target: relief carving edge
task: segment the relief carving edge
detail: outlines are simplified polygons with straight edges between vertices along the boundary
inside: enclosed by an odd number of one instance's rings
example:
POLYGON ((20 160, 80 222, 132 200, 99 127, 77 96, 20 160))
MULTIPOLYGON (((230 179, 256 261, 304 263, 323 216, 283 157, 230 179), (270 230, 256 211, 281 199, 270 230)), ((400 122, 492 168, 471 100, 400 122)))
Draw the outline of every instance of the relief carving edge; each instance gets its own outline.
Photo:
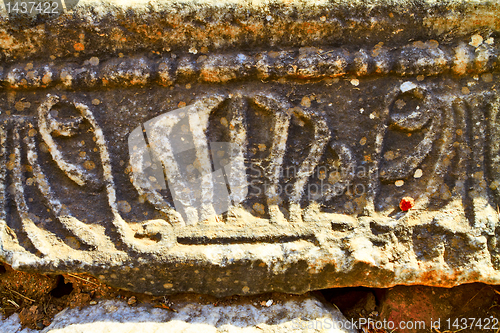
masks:
MULTIPOLYGON (((465 102, 459 99, 454 99, 450 102, 449 96, 440 96, 439 101, 427 102, 437 106, 442 112, 440 117, 426 109, 428 111, 417 114, 412 118, 407 119, 396 116, 391 117, 389 107, 394 101, 394 97, 388 98, 384 116, 387 120, 380 125, 378 137, 380 144, 377 148, 379 156, 383 150, 383 138, 391 126, 409 131, 418 130, 427 121, 431 120, 431 127, 434 123, 449 127, 444 129, 445 134, 441 148, 442 154, 436 165, 436 174, 441 174, 445 172, 443 157, 446 151, 458 151, 450 148, 453 143, 453 128, 451 124, 465 124, 465 116, 460 114, 470 112, 474 117, 478 117, 474 111, 461 110, 477 106, 482 103, 471 101, 465 102)), ((116 227, 124 237, 125 243, 129 245, 132 251, 147 253, 153 252, 151 246, 141 247, 140 243, 136 245, 135 231, 130 230, 125 221, 121 218, 115 203, 112 175, 109 165, 109 156, 107 152, 105 139, 102 135, 102 131, 93 118, 89 108, 82 104, 75 102, 75 107, 81 112, 82 116, 93 125, 99 148, 104 170, 106 187, 110 208, 117 217, 114 221, 116 227)), ((86 244, 100 251, 104 251, 114 248, 112 244, 103 245, 101 240, 96 240, 94 234, 83 226, 78 220, 72 219, 70 214, 64 212, 60 222, 72 232, 86 244)), ((412 165, 411 170, 403 170, 403 174, 410 174, 418 165, 418 161, 426 156, 429 149, 428 142, 435 139, 436 132, 431 130, 425 140, 417 145, 414 156, 409 157, 410 163, 404 163, 400 165, 412 165)), ((57 102, 57 96, 48 96, 48 101, 41 105, 38 122, 32 125, 39 128, 40 134, 45 142, 50 142, 49 126, 52 129, 60 125, 54 123, 47 125, 51 120, 44 121, 42 115, 49 113, 42 108, 42 106, 49 108, 50 103, 57 102)), ((49 253, 46 249, 52 246, 50 242, 44 242, 44 236, 39 235, 27 216, 22 220, 25 231, 33 241, 42 254, 49 253)), ((81 185, 85 183, 84 174, 69 165, 65 165, 60 156, 57 155, 58 148, 52 144, 51 154, 61 169, 65 169, 69 178, 73 177, 76 184, 81 185)), ((16 185, 16 191, 15 200, 21 212, 26 212, 22 197, 22 176, 18 173, 13 175, 16 185)), ((484 118, 479 117, 480 126, 471 129, 474 133, 478 132, 482 135, 480 139, 473 139, 471 143, 475 148, 485 144, 484 129, 487 123, 484 118)), ((489 203, 477 202, 489 196, 486 190, 473 198, 474 210, 484 209, 489 203)), ((170 236, 174 233, 169 229, 162 238, 166 242, 160 245, 156 251, 161 252, 171 247, 174 242, 170 236)), ((25 143, 28 150, 28 159, 31 163, 36 164, 36 150, 29 138, 25 143)), ((50 199, 50 189, 43 178, 43 172, 32 165, 35 172, 41 175, 38 186, 45 189, 45 196, 50 199)), ((154 221, 151 227, 156 232, 164 230, 164 228, 170 228, 169 224, 158 221, 154 221)), ((381 176, 383 181, 394 178, 390 176, 391 172, 398 174, 397 167, 388 168, 387 174, 381 176)), ((21 170, 19 166, 20 150, 15 150, 15 170, 21 170)), ((21 142, 19 131, 15 127, 12 135, 14 142, 21 142)), ((373 177, 373 196, 376 195, 379 179, 373 177)), ((322 137, 322 148, 316 148, 320 150, 325 149, 328 135, 324 133, 322 137)), ((423 93, 426 89, 422 84, 411 90, 415 92, 423 93)), ((425 207, 427 199, 423 197, 423 201, 417 201, 417 207, 425 207)), ((396 87, 390 96, 396 95, 401 92, 401 87, 396 87)), ((7 135, 2 128, 2 142, 7 141, 7 135)), ((432 191, 437 186, 429 182, 429 187, 432 191)), ((479 221, 476 230, 481 230, 483 226, 479 221)), ((480 217, 481 211, 473 213, 475 217, 480 217)), ((485 182, 484 174, 477 182, 485 182)), ((491 206, 485 214, 491 216, 491 206)), ((489 220, 489 224, 496 224, 496 220, 489 220)), ((2 150, 2 156, 6 156, 6 152, 2 150)), ((477 156, 483 154, 479 149, 477 156)), ((53 208, 57 211, 57 202, 53 208)), ((285 107, 286 111, 292 107, 285 107)), ((368 206, 368 215, 371 206, 368 206)), ((408 213, 408 219, 412 215, 408 213)), ((5 149, 3 143, 1 148, 5 149)), ((376 171, 372 173, 379 175, 376 171)), ((463 155, 459 159, 464 159, 463 155)), ((300 216, 296 219, 300 221, 300 216)), ((281 125, 285 127, 286 123, 281 125)))
MULTIPOLYGON (((57 97, 48 95, 48 100, 40 105, 38 126, 43 139, 50 148, 50 152, 54 160, 63 171, 76 183, 81 186, 85 183, 85 173, 81 168, 65 162, 57 146, 53 141, 49 132, 49 128, 65 135, 71 135, 70 131, 76 128, 66 128, 61 131, 62 124, 57 124, 48 114, 50 107, 59 101, 57 97), (51 125, 47 125, 46 117, 51 125)), ((434 115, 428 135, 417 145, 414 154, 398 162, 395 166, 387 168, 380 173, 381 180, 392 180, 400 178, 407 178, 417 167, 430 150, 430 141, 434 141, 436 134, 434 122, 438 121, 434 115)), ((101 152, 100 156, 103 162, 104 175, 110 208, 116 217, 118 229, 122 228, 123 221, 116 207, 115 193, 106 145, 101 130, 96 123, 87 107, 82 104, 75 104, 76 108, 81 112, 84 118, 91 122, 96 131, 97 143, 101 152)), ((296 199, 292 198, 291 215, 291 221, 301 221, 300 210, 297 206, 303 186, 315 167, 329 137, 328 130, 322 119, 316 118, 316 126, 320 128, 318 133, 325 133, 313 139, 318 144, 311 151, 308 158, 304 161, 304 165, 312 164, 307 167, 307 171, 299 171, 303 176, 297 182, 301 184, 296 189, 296 199)), ((421 113, 413 113, 405 119, 393 114, 393 125, 399 128, 412 131, 417 130, 433 117, 428 114, 432 107, 427 105, 421 113)), ((289 121, 279 120, 275 123, 279 128, 280 136, 276 137, 276 142, 281 142, 281 147, 277 144, 273 145, 276 150, 271 160, 281 162, 284 154, 283 144, 287 134, 286 128, 289 121)), ((38 185, 42 191, 48 198, 55 212, 61 212, 60 203, 51 195, 49 187, 41 172, 41 181, 38 185)), ((268 200, 268 204, 272 222, 284 221, 284 218, 277 208, 273 208, 274 198, 272 192, 276 192, 271 187, 268 200), (273 209, 276 213, 272 213, 273 209)), ((29 160, 37 173, 40 169, 36 164, 36 153, 32 139, 27 142, 29 160)), ((389 105, 395 102, 395 97, 401 93, 399 87, 392 92, 388 94, 383 118, 389 117, 389 105)), ((388 126, 382 120, 376 142, 382 142, 388 126)), ((444 112, 445 124, 453 124, 451 107, 447 106, 444 112)), ((452 151, 451 144, 452 139, 448 137, 442 147, 443 152, 452 151)), ((272 182, 276 183, 277 166, 272 164, 270 173, 272 182)), ((84 242, 96 248, 98 244, 90 239, 94 237, 84 237, 82 234, 81 239, 90 238, 84 242)), ((15 174, 17 191, 22 192, 20 184, 20 174, 15 174)), ((415 95, 422 97, 424 90, 415 86, 413 90, 415 95)), ((439 160, 436 164, 436 174, 442 174, 443 172, 439 160)), ((372 184, 371 192, 372 197, 376 195, 378 185, 372 184)), ((367 204, 367 211, 373 210, 373 198, 367 204)), ((429 199, 424 197, 423 203, 417 202, 417 207, 425 207, 425 203, 429 199)), ((15 149, 16 163, 19 163, 19 148, 15 149)), ((19 139, 18 130, 14 129, 14 138, 18 143, 19 139)), ((25 206, 19 196, 16 202, 17 206, 25 206)), ((380 154, 382 146, 375 147, 375 154, 380 154)), ((169 204, 161 203, 156 206, 160 210, 169 204)), ((435 186, 429 183, 430 192, 436 191, 435 186)), ((69 221, 78 224, 78 222, 65 212, 69 217, 69 221)), ((73 233, 84 226, 72 227, 73 233)), ((435 103, 426 102, 427 96, 423 102, 435 107, 435 103)), ((211 108, 201 107, 206 110, 209 116, 211 108)), ((378 175, 378 171, 373 169, 371 173, 378 175)), ((175 221, 175 213, 170 211, 175 221)), ((220 104, 222 98, 216 98, 220 104)), ((287 106, 281 110, 290 110, 287 106)), ((140 186, 136 185, 137 190, 141 190, 140 186)), ((77 126, 77 124, 70 124, 70 126, 77 126)), ((136 181, 132 176, 132 182, 136 181)), ((376 183, 379 179, 373 179, 376 183)), ((66 218, 66 224, 70 223, 66 218)), ((302 112, 301 116, 307 115, 302 112)), ((445 129, 448 134, 450 131, 445 129)))

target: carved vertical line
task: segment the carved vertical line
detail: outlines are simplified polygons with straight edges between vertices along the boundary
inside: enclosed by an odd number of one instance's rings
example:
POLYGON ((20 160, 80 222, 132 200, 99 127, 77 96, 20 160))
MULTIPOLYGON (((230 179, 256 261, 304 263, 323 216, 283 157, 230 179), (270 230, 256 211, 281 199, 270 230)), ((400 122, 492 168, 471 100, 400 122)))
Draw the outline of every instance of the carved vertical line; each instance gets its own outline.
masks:
POLYGON ((372 157, 373 162, 370 166, 368 172, 368 182, 366 200, 366 205, 363 214, 369 216, 375 214, 375 202, 380 186, 380 181, 379 177, 381 160, 384 141, 388 127, 388 124, 391 104, 395 97, 400 91, 399 87, 389 92, 384 100, 384 107, 381 112, 380 118, 381 120, 376 130, 374 146, 374 150, 372 157))
POLYGON ((471 137, 470 128, 471 126, 468 111, 464 101, 461 99, 456 99, 453 103, 453 108, 456 115, 456 129, 461 131, 461 135, 457 135, 459 145, 456 148, 458 156, 458 162, 455 168, 459 183, 455 187, 456 194, 462 198, 465 215, 469 222, 469 225, 473 225, 474 217, 474 211, 471 199, 468 195, 468 189, 470 185, 470 181, 471 167, 469 161, 469 156, 471 152, 471 148, 469 144, 471 137))
POLYGON ((172 193, 177 210, 179 208, 175 202, 177 201, 182 207, 186 215, 185 224, 194 224, 198 222, 198 214, 192 194, 188 191, 189 187, 180 173, 178 163, 175 158, 172 145, 169 138, 173 126, 180 121, 180 116, 176 113, 171 114, 166 114, 148 121, 145 126, 151 148, 156 152, 165 170, 166 177, 168 181, 168 185, 172 193))
POLYGON ((6 189, 5 185, 6 183, 6 161, 7 157, 6 150, 6 129, 4 129, 3 125, 0 125, 0 223, 5 225, 6 217, 6 209, 5 205, 6 189))
MULTIPOLYGON (((352 152, 349 147, 342 143, 337 142, 333 141, 327 147, 339 157, 340 167, 342 177, 341 181, 336 183, 337 186, 341 186, 342 191, 347 189, 349 192, 349 187, 355 176, 355 172, 356 162, 352 152)), ((335 189, 331 188, 327 190, 325 198, 329 201, 332 197, 340 195, 335 189)), ((322 187, 323 185, 323 179, 322 181, 322 187)))
POLYGON ((471 199, 474 212, 474 222, 473 227, 484 232, 494 232, 496 223, 498 222, 498 215, 489 202, 489 192, 486 177, 485 159, 486 127, 485 115, 482 109, 484 107, 483 103, 479 101, 479 97, 475 96, 469 102, 469 110, 471 122, 471 137, 470 139, 472 151, 471 166, 471 176, 472 189, 468 193, 471 199))
POLYGON ((196 112, 189 113, 189 122, 195 148, 197 159, 200 165, 201 173, 201 199, 200 220, 206 220, 217 215, 213 206, 214 184, 212 178, 212 174, 211 161, 208 146, 206 131, 209 119, 209 112, 203 112, 199 114, 196 112))
POLYGON ((43 196, 47 199, 47 203, 51 211, 55 216, 59 216, 62 212, 64 215, 70 215, 66 208, 63 213, 63 209, 60 201, 55 198, 50 190, 50 186, 47 181, 45 176, 39 165, 38 160, 38 153, 37 155, 34 139, 35 138, 31 136, 27 136, 25 141, 27 148, 27 158, 29 163, 33 169, 33 174, 37 182, 38 188, 43 196))
POLYGON ((284 223, 285 219, 278 206, 280 202, 280 197, 278 191, 279 179, 282 169, 283 162, 286 150, 286 144, 288 137, 289 121, 290 117, 286 107, 274 99, 267 96, 258 95, 254 98, 254 102, 259 106, 263 108, 274 116, 273 139, 269 158, 270 162, 266 170, 266 176, 270 182, 270 186, 266 189, 267 203, 272 223, 273 222, 284 223))
MULTIPOLYGON (((499 211, 500 191, 500 95, 497 93, 492 93, 489 97, 487 113, 488 125, 487 145, 486 148, 488 156, 487 169, 487 177, 492 194, 493 200, 496 204, 496 210, 499 211)), ((499 235, 500 227, 497 221, 497 225, 492 228, 490 236, 488 239, 488 249, 490 253, 490 258, 493 266, 496 270, 500 270, 499 241, 499 235)))
POLYGON ((229 106, 232 116, 232 117, 229 123, 230 132, 229 130, 230 142, 236 146, 231 148, 231 152, 230 154, 231 162, 230 166, 226 169, 229 184, 231 189, 230 198, 231 201, 236 204, 244 201, 248 191, 246 174, 245 161, 247 138, 244 110, 248 110, 248 104, 246 100, 239 95, 237 99, 232 99, 229 106))
MULTIPOLYGON (((433 175, 427 183, 427 189, 426 191, 427 195, 420 197, 415 204, 414 211, 426 209, 430 202, 429 196, 439 190, 440 180, 443 173, 441 165, 442 163, 443 154, 446 154, 446 147, 445 140, 441 136, 442 144, 440 148, 439 147, 438 159, 434 165, 434 169, 431 174, 433 175)), ((436 128, 440 129, 443 122, 443 118, 447 115, 439 114, 435 114, 431 121, 431 125, 428 132, 434 132, 431 138, 430 144, 432 145, 436 139, 436 128)))
POLYGON ((118 208, 116 202, 116 192, 114 186, 113 175, 112 177, 111 161, 107 150, 106 143, 102 130, 95 120, 88 107, 81 103, 75 103, 76 108, 89 122, 93 128, 97 146, 99 147, 100 157, 103 169, 103 176, 108 196, 108 202, 110 207, 112 211, 115 216, 119 216, 118 208))
MULTIPOLYGON (((491 175, 491 178, 500 176, 500 107, 500 97, 496 97, 493 102, 489 103, 488 118, 489 118, 488 125, 489 140, 488 145, 488 149, 489 167, 491 175)), ((497 202, 500 197, 500 178, 496 179, 493 179, 493 188, 497 198, 497 202)))
POLYGON ((13 179, 14 195, 16 207, 21 219, 22 226, 32 244, 38 251, 44 255, 48 255, 50 252, 51 246, 46 237, 36 225, 29 216, 29 210, 24 197, 24 191, 21 166, 21 143, 19 129, 16 125, 13 130, 14 138, 14 158, 13 179))
POLYGON ((317 166, 328 142, 330 138, 330 132, 326 123, 324 120, 318 117, 313 117, 308 113, 302 110, 299 114, 313 121, 314 133, 313 143, 311 147, 308 155, 304 160, 297 173, 297 179, 293 185, 293 192, 290 198, 290 219, 293 221, 301 221, 300 206, 300 201, 304 195, 305 187, 309 178, 313 173, 317 166))
MULTIPOLYGON (((434 166, 433 174, 436 177, 431 177, 427 184, 427 188, 430 196, 438 190, 441 183, 442 184, 444 175, 447 171, 455 152, 453 149, 453 141, 455 136, 454 129, 454 120, 452 106, 446 103, 443 107, 443 112, 440 118, 435 117, 434 120, 437 128, 441 128, 440 145, 438 152, 438 158, 434 166)), ((424 209, 429 204, 427 195, 425 200, 419 202, 419 208, 424 209)))
POLYGON ((198 222, 198 213, 192 193, 186 190, 190 188, 184 180, 179 170, 179 166, 174 156, 173 146, 168 138, 173 125, 179 121, 178 117, 167 115, 159 122, 151 125, 151 130, 148 130, 149 141, 154 150, 158 153, 159 158, 164 167, 170 189, 174 198, 174 204, 177 200, 182 206, 186 215, 186 224, 194 224, 198 222), (162 136, 166 136, 166 139, 162 139, 162 136))
MULTIPOLYGON (((10 229, 7 225, 6 198, 7 195, 6 190, 6 183, 7 161, 6 144, 7 130, 4 126, 4 124, 0 124, 0 252, 6 253, 7 244, 11 241, 11 243, 14 239, 13 235, 10 229)), ((14 243, 18 244, 17 239, 14 243)))
POLYGON ((175 210, 173 206, 161 196, 159 192, 155 190, 155 186, 145 177, 143 168, 144 164, 144 154, 150 154, 150 150, 145 141, 143 135, 142 127, 139 127, 130 134, 129 138, 136 135, 140 136, 139 139, 133 139, 142 146, 136 148, 138 149, 130 151, 130 163, 133 169, 130 175, 132 183, 138 192, 140 196, 145 196, 154 207, 167 215, 170 223, 184 225, 184 222, 181 216, 175 210))
POLYGON ((219 96, 215 96, 212 98, 206 98, 195 103, 188 116, 190 126, 196 152, 196 156, 200 165, 202 175, 201 176, 201 201, 200 220, 214 219, 216 213, 213 205, 214 201, 214 186, 210 156, 207 139, 207 131, 209 123, 209 117, 212 112, 224 99, 219 96))

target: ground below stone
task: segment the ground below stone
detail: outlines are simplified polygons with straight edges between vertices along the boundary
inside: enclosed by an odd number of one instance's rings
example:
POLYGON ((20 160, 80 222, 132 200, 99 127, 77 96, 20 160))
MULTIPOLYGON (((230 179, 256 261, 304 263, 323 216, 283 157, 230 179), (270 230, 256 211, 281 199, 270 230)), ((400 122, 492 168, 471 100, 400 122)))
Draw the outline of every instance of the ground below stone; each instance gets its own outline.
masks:
MULTIPOLYGON (((271 306, 282 305, 289 300, 301 297, 286 294, 272 293, 253 296, 235 296, 223 298, 194 294, 180 294, 161 297, 135 293, 110 287, 85 274, 43 275, 16 271, 4 264, 0 266, 0 313, 5 319, 17 313, 19 323, 24 329, 41 330, 51 325, 56 315, 62 311, 78 308, 86 309, 98 304, 116 304, 102 301, 115 301, 118 307, 128 306, 132 308, 146 306, 176 313, 183 304, 209 305, 214 307, 235 306, 251 300, 253 307, 265 309, 271 306)), ((500 287, 476 283, 448 289, 419 286, 399 286, 387 289, 359 288, 343 288, 323 290, 319 296, 341 311, 348 320, 356 322, 370 319, 374 322, 392 321, 397 325, 401 322, 426 322, 425 328, 417 329, 389 329, 366 326, 358 327, 359 332, 383 333, 394 332, 431 332, 435 333, 470 332, 485 332, 484 328, 477 326, 477 320, 481 318, 483 327, 485 319, 500 320, 500 287), (431 328, 430 323, 440 319, 440 326, 431 328), (472 325, 470 318, 476 318, 476 326, 472 325), (465 330, 462 318, 468 318, 465 330)), ((486 331, 499 332, 500 328, 500 323, 493 327, 486 331)))

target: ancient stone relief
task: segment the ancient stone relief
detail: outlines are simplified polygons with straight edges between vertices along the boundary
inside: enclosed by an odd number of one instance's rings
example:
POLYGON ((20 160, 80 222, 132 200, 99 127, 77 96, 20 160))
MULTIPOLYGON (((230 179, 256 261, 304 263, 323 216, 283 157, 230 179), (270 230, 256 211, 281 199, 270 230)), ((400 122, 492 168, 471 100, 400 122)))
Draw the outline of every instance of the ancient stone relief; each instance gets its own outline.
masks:
POLYGON ((106 258, 111 254, 122 258, 131 253, 144 257, 168 254, 171 261, 188 246, 237 244, 284 243, 323 249, 338 243, 340 253, 348 249, 340 243, 353 242, 363 228, 369 231, 368 247, 382 252, 397 246, 412 250, 415 260, 451 263, 458 259, 444 249, 456 247, 455 232, 460 229, 464 244, 473 244, 481 236, 489 243, 475 245, 479 252, 489 253, 495 269, 500 268, 498 245, 499 164, 498 95, 496 89, 497 47, 486 43, 475 49, 463 43, 453 47, 440 47, 427 40, 397 49, 376 48, 352 53, 342 49, 320 50, 315 48, 248 54, 165 56, 160 61, 138 56, 112 59, 102 63, 94 56, 80 64, 16 64, 1 78, 6 88, 1 104, 0 150, 0 246, 10 260, 56 266, 59 253, 84 261, 89 254, 106 258), (403 197, 411 197, 411 209, 403 210, 398 206, 403 197), (432 248, 420 241, 433 229, 432 248), (401 240, 405 231, 415 238, 410 245, 401 240))

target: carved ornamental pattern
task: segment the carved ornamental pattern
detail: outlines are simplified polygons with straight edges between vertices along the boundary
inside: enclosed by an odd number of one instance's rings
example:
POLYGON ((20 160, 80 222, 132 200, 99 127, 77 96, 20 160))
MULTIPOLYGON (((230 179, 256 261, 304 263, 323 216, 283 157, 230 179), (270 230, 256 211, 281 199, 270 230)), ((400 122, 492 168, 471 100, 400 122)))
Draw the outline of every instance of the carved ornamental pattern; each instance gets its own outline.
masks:
POLYGON ((485 38, 480 46, 466 42, 442 47, 433 39, 393 49, 380 45, 360 50, 304 48, 266 52, 186 55, 165 54, 156 58, 141 56, 106 59, 92 57, 80 63, 18 63, 4 70, 0 78, 3 89, 0 106, 0 247, 10 261, 56 268, 62 257, 74 261, 130 255, 177 258, 186 246, 305 242, 312 247, 323 247, 340 239, 355 239, 358 228, 371 228, 370 246, 379 251, 395 250, 390 238, 402 226, 413 230, 412 254, 418 260, 431 262, 440 258, 448 264, 460 259, 444 250, 484 236, 488 243, 476 245, 489 253, 494 269, 500 269, 498 210, 500 202, 500 140, 497 43, 485 38), (217 170, 209 142, 231 143, 234 162, 224 176, 230 187, 226 211, 218 211, 215 193, 217 181, 211 174, 217 170), (169 132, 194 142, 194 150, 179 155, 166 137, 169 132), (462 233, 455 245, 427 234, 450 234, 449 225, 462 233), (197 175, 204 179, 196 192, 183 181, 197 175), (398 204, 404 196, 416 201, 410 211, 402 211, 398 204), (183 108, 196 115, 182 120, 169 116, 183 108), (148 129, 148 121, 165 115, 164 126, 148 129), (186 206, 182 211, 173 203, 176 194, 186 206), (143 147, 129 146, 132 139, 146 140, 143 147), (435 244, 430 250, 420 237, 435 244), (144 159, 149 148, 157 154, 144 159), (195 201, 200 203, 194 210, 187 207, 195 201))

